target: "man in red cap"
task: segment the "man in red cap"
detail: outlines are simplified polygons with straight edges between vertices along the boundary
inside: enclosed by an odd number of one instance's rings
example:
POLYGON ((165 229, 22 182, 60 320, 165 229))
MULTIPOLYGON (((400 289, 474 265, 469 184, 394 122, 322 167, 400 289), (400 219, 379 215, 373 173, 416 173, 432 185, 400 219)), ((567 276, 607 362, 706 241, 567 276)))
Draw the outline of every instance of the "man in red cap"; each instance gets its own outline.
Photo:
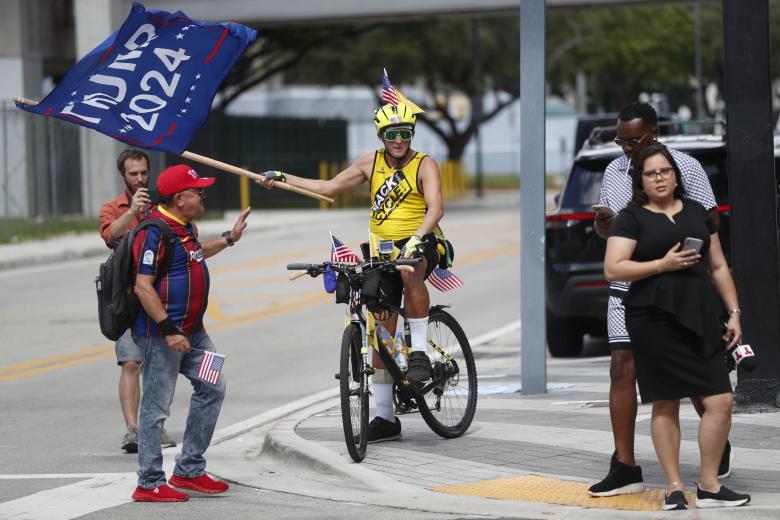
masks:
POLYGON ((133 244, 133 254, 136 273, 135 293, 142 304, 132 328, 133 339, 144 351, 142 396, 139 425, 139 455, 138 486, 131 497, 136 501, 157 502, 178 502, 188 500, 188 495, 168 486, 162 466, 163 460, 160 444, 162 426, 169 413, 178 374, 182 374, 190 380, 194 389, 183 439, 182 453, 178 455, 172 476, 168 482, 171 486, 212 494, 227 491, 228 484, 214 479, 205 473, 206 462, 203 455, 209 446, 219 414, 225 391, 225 380, 222 374, 214 385, 198 378, 198 368, 206 351, 214 352, 215 348, 203 326, 203 318, 207 305, 209 285, 209 275, 205 260, 239 241, 246 226, 246 220, 251 208, 243 210, 233 227, 217 238, 200 242, 194 221, 204 212, 205 189, 214 183, 216 179, 200 177, 195 170, 186 165, 176 165, 163 170, 158 179, 159 207, 148 217, 163 220, 171 229, 175 237, 172 247, 166 248, 159 227, 152 226, 139 232, 133 244), (171 255, 169 270, 157 279, 159 266, 163 266, 167 254, 171 255))

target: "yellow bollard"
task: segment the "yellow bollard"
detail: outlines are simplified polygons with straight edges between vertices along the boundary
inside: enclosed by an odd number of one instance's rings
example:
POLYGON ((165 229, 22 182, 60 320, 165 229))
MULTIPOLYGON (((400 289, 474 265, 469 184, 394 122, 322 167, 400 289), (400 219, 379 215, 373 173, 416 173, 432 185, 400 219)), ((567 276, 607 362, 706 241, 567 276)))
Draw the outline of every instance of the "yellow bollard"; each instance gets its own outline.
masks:
POLYGON ((240 176, 240 209, 244 209, 250 206, 250 201, 249 178, 244 176, 240 176))
MULTIPOLYGON (((322 159, 319 163, 319 180, 328 180, 328 162, 322 159)), ((319 204, 320 209, 326 209, 328 206, 325 201, 320 201, 319 204)))

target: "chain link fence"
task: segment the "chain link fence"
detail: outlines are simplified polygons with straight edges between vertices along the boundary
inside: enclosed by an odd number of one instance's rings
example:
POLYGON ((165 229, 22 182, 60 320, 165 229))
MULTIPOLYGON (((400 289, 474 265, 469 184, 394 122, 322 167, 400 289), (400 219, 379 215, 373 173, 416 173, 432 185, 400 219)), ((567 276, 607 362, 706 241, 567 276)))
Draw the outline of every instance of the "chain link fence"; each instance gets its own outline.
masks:
POLYGON ((8 219, 50 216, 80 215, 82 210, 79 130, 76 126, 51 118, 40 117, 17 109, 12 102, 0 102, 0 165, 2 172, 0 179, 0 212, 7 228, 8 219))

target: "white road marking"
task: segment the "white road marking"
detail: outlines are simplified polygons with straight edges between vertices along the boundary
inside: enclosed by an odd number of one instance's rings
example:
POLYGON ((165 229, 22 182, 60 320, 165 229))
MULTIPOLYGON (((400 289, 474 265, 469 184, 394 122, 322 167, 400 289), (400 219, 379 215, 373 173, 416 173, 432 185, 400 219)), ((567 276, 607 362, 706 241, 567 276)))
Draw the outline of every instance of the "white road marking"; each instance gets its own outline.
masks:
POLYGON ((11 518, 15 520, 67 520, 101 510, 118 506, 130 501, 130 495, 136 484, 136 475, 132 473, 111 474, 87 479, 73 484, 35 493, 22 498, 0 504, 0 518, 11 518))

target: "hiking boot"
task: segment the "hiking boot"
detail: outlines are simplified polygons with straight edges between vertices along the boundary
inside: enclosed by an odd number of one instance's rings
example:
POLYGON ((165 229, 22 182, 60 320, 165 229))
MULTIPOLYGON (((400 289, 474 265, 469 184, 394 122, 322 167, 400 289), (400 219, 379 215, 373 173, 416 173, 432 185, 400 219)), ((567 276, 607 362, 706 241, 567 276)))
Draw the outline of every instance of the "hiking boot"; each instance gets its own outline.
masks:
POLYGON ((718 479, 724 479, 729 477, 731 473, 734 454, 731 446, 729 441, 727 440, 726 444, 719 467, 718 474, 718 479))
POLYGON ((588 491, 589 495, 597 497, 615 496, 616 495, 642 492, 645 488, 642 475, 641 467, 638 465, 632 467, 621 462, 617 458, 617 453, 615 452, 612 457, 610 465, 610 470, 607 476, 600 482, 590 487, 588 491))
POLYGON ((743 505, 749 503, 751 499, 750 495, 737 493, 722 485, 719 491, 713 493, 702 489, 697 482, 696 504, 698 508, 734 507, 743 505))
POLYGON ((145 489, 139 486, 136 489, 131 496, 132 499, 137 502, 183 502, 189 500, 189 495, 186 494, 172 488, 165 484, 159 486, 152 489, 145 489))
POLYGON ((367 443, 374 443, 393 440, 401 438, 401 421, 396 416, 394 423, 386 420, 380 416, 376 416, 368 425, 367 434, 367 443))
POLYGON ((121 443, 120 448, 127 453, 137 453, 138 449, 138 432, 137 427, 129 427, 123 437, 121 443))
POLYGON ((662 510, 666 511, 673 510, 686 510, 688 503, 683 491, 679 490, 676 490, 670 493, 666 493, 664 503, 662 510))
POLYGON ((161 432, 161 444, 160 442, 162 448, 176 447, 177 445, 176 441, 170 436, 164 428, 163 428, 161 432))
POLYGON ((178 488, 182 488, 208 494, 212 494, 223 493, 229 489, 229 484, 212 478, 205 473, 197 477, 190 478, 177 475, 174 474, 168 481, 170 485, 178 488))
POLYGON ((431 363, 427 354, 422 351, 414 351, 409 354, 408 361, 408 365, 407 378, 414 383, 422 383, 431 378, 431 363))

